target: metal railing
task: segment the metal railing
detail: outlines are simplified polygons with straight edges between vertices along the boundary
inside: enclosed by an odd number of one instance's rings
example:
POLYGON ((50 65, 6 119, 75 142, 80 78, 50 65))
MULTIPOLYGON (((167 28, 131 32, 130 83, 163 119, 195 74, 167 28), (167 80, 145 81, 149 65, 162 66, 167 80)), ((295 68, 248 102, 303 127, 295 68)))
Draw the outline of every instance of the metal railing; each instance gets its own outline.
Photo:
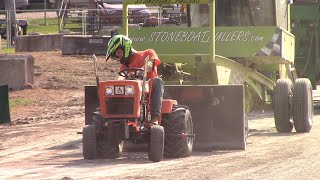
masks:
MULTIPOLYGON (((14 47, 14 40, 17 35, 39 34, 56 34, 61 32, 66 33, 66 32, 70 33, 86 35, 111 35, 109 34, 103 34, 102 29, 114 28, 122 25, 122 14, 121 10, 116 12, 112 9, 90 9, 80 8, 48 9, 42 8, 44 9, 21 10, 17 10, 15 15, 18 23, 27 22, 24 26, 14 28, 16 23, 11 21, 10 15, 12 12, 8 10, 0 11, 0 34, 2 37, 2 47, 6 47, 9 48, 14 47)), ((134 24, 135 26, 146 27, 152 27, 170 24, 176 26, 178 26, 184 23, 185 14, 181 14, 179 10, 169 14, 158 6, 147 6, 142 9, 131 9, 128 19, 130 24, 134 24)))
POLYGON ((2 47, 10 48, 14 47, 14 37, 22 35, 26 35, 29 33, 49 34, 54 33, 58 33, 58 23, 57 10, 53 9, 49 9, 45 10, 42 9, 38 10, 16 10, 16 12, 8 10, 0 10, 0 33, 2 40, 2 47), (15 13, 16 20, 15 23, 12 17, 11 18, 12 13, 15 13), (52 30, 53 26, 56 31, 52 30), (39 32, 36 32, 37 29, 39 29, 39 32))

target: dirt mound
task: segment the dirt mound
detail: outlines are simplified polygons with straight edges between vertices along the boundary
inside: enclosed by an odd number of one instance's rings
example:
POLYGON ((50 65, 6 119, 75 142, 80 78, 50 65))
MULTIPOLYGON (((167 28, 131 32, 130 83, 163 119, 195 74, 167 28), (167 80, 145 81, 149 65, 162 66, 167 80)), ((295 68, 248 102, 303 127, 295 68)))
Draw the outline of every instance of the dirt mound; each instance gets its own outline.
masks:
MULTIPOLYGON (((34 73, 34 84, 27 84, 25 89, 18 91, 10 91, 9 95, 12 106, 11 107, 11 120, 13 124, 35 123, 41 121, 64 119, 70 118, 75 115, 82 115, 84 112, 84 85, 93 85, 96 83, 93 63, 91 56, 84 55, 74 56, 63 56, 59 50, 54 52, 47 52, 25 53, 26 54, 30 54, 35 58, 34 73)), ((110 60, 106 64, 104 56, 98 56, 98 73, 101 80, 113 79, 117 72, 119 66, 118 62, 110 60)))

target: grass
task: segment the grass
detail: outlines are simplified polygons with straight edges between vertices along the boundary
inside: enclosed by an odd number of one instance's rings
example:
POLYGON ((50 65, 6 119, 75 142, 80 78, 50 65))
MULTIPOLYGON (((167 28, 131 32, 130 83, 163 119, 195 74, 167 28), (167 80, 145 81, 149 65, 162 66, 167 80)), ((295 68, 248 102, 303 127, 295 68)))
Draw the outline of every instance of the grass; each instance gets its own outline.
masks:
MULTIPOLYGON (((47 18, 46 20, 42 18, 38 19, 30 19, 28 20, 27 33, 31 33, 48 34, 58 34, 59 32, 59 25, 58 18, 47 18)), ((13 48, 6 48, 6 40, 4 39, 2 39, 2 53, 10 54, 15 53, 15 49, 13 48)), ((70 23, 69 28, 75 28, 79 26, 78 24, 71 24, 70 23)))
MULTIPOLYGON (((27 33, 34 32, 41 34, 56 34, 59 32, 58 29, 58 18, 49 18, 45 21, 42 17, 41 19, 32 19, 28 20, 28 22, 27 33), (46 23, 47 25, 44 24, 46 23)), ((11 54, 15 53, 15 48, 6 48, 6 40, 4 39, 2 39, 2 53, 7 54, 11 54)))
POLYGON ((15 99, 13 98, 9 98, 9 108, 12 108, 18 106, 23 106, 28 105, 32 103, 34 102, 30 99, 24 98, 19 98, 15 99))
POLYGON ((2 51, 3 54, 11 54, 15 53, 15 48, 3 48, 2 51))
POLYGON ((41 19, 32 19, 28 20, 28 25, 27 30, 28 34, 30 32, 35 32, 41 34, 56 34, 59 32, 58 27, 58 18, 50 18, 46 19, 46 23, 43 18, 41 19))
MULTIPOLYGON (((31 33, 33 32, 41 34, 55 34, 59 33, 59 23, 58 18, 47 18, 46 20, 43 18, 39 18, 41 19, 30 19, 28 20, 27 33, 31 33)), ((69 24, 65 25, 69 27, 66 28, 78 28, 82 26, 74 22, 74 24, 69 24)))

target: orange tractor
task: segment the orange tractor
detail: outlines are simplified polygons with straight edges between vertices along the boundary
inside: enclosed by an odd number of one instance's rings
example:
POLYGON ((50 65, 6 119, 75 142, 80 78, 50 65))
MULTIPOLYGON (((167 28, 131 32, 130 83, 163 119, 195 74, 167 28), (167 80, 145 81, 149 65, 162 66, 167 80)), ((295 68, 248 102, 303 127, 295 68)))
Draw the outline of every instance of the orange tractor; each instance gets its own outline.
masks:
MULTIPOLYGON (((176 100, 168 99, 163 99, 160 119, 157 125, 148 126, 151 119, 150 112, 150 99, 151 89, 146 79, 147 65, 142 68, 131 68, 120 70, 119 75, 125 77, 125 80, 117 80, 99 81, 97 74, 97 59, 93 54, 96 76, 97 86, 85 86, 85 101, 86 111, 90 112, 94 112, 92 118, 86 117, 86 125, 83 129, 83 155, 85 159, 104 158, 116 158, 120 156, 123 150, 124 142, 126 140, 136 143, 148 143, 148 156, 149 160, 156 162, 160 161, 164 156, 169 157, 183 157, 188 156, 192 153, 194 136, 192 118, 190 112, 186 106, 178 105, 176 100)), ((145 65, 149 61, 148 57, 145 58, 145 65)))

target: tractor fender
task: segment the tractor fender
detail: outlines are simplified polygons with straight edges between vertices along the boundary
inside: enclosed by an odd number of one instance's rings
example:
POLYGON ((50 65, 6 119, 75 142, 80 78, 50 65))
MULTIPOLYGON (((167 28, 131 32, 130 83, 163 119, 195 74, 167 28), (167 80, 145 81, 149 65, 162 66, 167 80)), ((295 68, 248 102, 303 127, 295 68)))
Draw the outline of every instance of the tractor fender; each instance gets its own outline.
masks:
POLYGON ((86 86, 85 87, 85 125, 93 124, 92 123, 92 118, 94 114, 92 113, 96 112, 97 108, 99 108, 99 100, 97 90, 97 86, 95 85, 88 85, 86 86))
POLYGON ((163 98, 162 103, 161 113, 171 113, 172 111, 172 107, 175 105, 177 105, 177 101, 176 100, 168 99, 164 99, 163 98))

